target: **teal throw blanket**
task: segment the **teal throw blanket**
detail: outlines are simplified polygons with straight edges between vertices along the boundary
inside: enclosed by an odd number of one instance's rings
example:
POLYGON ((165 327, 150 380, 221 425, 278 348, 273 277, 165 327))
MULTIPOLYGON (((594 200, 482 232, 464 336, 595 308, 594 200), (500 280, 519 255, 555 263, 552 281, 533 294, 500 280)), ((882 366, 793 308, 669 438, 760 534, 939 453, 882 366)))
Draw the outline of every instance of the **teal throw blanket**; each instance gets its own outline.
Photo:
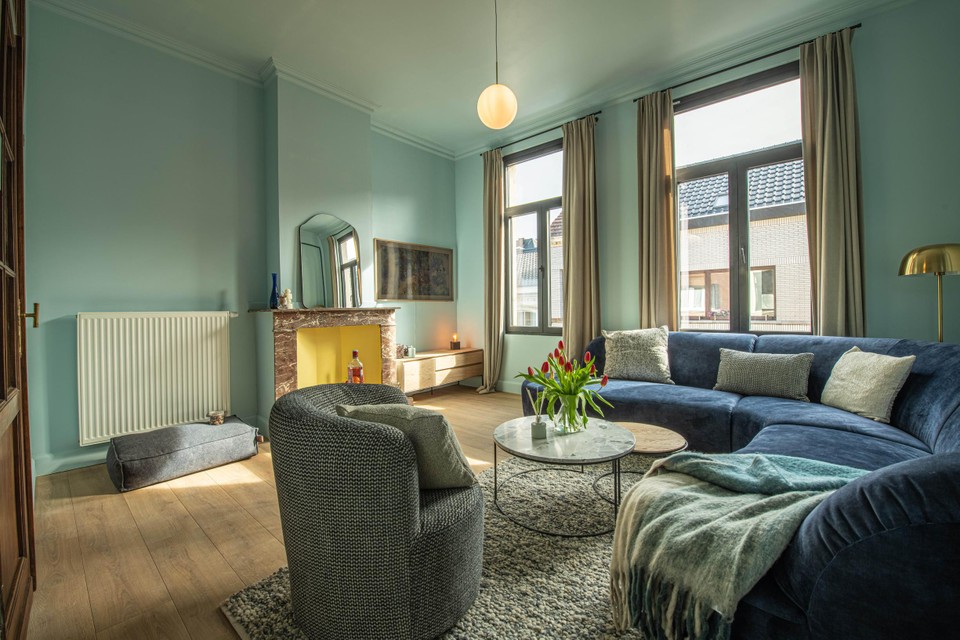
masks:
POLYGON ((810 511, 835 490, 867 471, 790 456, 750 454, 706 454, 683 452, 655 462, 646 476, 625 495, 616 525, 611 570, 611 592, 614 620, 619 630, 638 626, 648 640, 683 638, 699 640, 728 638, 737 604, 773 565, 810 511))

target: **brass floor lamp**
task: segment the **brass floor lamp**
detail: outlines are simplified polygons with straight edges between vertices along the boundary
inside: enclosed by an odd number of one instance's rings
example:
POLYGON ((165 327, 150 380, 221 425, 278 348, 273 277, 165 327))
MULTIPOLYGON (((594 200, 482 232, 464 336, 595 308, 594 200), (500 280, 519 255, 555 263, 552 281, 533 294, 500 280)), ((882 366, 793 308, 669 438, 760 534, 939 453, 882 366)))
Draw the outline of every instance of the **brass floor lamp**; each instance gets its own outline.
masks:
POLYGON ((943 312, 942 275, 960 273, 960 244, 934 244, 920 247, 912 250, 903 258, 900 266, 899 275, 937 275, 938 314, 938 341, 943 342, 943 312))

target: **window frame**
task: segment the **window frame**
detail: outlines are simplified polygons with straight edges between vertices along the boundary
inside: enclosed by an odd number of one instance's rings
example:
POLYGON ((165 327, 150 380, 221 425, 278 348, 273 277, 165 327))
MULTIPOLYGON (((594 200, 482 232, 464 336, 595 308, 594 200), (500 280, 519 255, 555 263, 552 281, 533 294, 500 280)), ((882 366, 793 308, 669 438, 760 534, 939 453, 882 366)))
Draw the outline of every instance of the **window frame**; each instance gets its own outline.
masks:
MULTIPOLYGON (((550 268, 549 215, 550 210, 559 208, 563 212, 562 196, 506 207, 507 196, 505 188, 504 193, 504 265, 506 289, 505 302, 505 330, 506 334, 562 336, 562 324, 558 327, 550 326, 550 268), (537 217, 538 243, 537 249, 538 269, 538 326, 520 326, 513 324, 514 280, 510 225, 512 218, 535 213, 537 217)), ((561 151, 564 143, 560 138, 503 157, 504 174, 509 166, 561 151)))
POLYGON ((351 229, 334 237, 336 249, 338 266, 338 281, 340 291, 341 303, 347 300, 347 273, 350 273, 352 281, 351 294, 354 308, 358 306, 357 301, 357 295, 359 287, 359 248, 356 235, 355 230, 351 229), (355 258, 348 261, 343 260, 342 244, 348 237, 353 244, 355 258))
MULTIPOLYGON (((729 157, 687 166, 676 170, 676 183, 678 188, 681 183, 723 174, 727 174, 729 204, 727 213, 729 242, 730 299, 731 303, 730 326, 729 330, 711 329, 680 329, 684 331, 727 333, 779 334, 783 332, 757 331, 750 328, 751 313, 749 295, 749 281, 751 270, 762 267, 750 267, 749 218, 747 173, 750 169, 783 162, 802 160, 802 142, 796 142, 729 157)), ((680 240, 679 198, 677 198, 677 240, 680 240)), ((812 331, 804 332, 790 332, 808 336, 812 331)), ((681 275, 678 267, 678 294, 681 275)))

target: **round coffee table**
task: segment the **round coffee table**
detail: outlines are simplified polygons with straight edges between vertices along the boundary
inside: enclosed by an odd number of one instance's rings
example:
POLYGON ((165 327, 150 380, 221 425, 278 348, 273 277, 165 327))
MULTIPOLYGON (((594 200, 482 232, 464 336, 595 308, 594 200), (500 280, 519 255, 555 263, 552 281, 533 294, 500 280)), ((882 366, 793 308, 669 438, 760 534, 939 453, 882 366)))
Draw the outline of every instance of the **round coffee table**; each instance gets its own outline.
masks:
MULTIPOLYGON (((685 450, 689 446, 684 437, 678 433, 669 429, 646 423, 634 422, 621 422, 617 424, 634 434, 636 443, 633 452, 643 455, 652 456, 665 456, 685 450)), ((594 489, 599 495, 609 502, 597 486, 600 481, 611 474, 607 473, 600 476, 593 483, 594 489)), ((637 471, 627 471, 623 473, 642 474, 637 471)))
POLYGON ((584 465, 611 463, 614 481, 613 499, 606 499, 613 504, 613 519, 615 523, 620 503, 620 459, 633 452, 636 442, 634 435, 628 430, 618 425, 601 419, 589 418, 587 428, 582 431, 570 434, 558 434, 548 425, 546 439, 532 439, 531 426, 534 420, 532 416, 511 420, 498 426, 494 433, 494 504, 502 515, 521 527, 539 533, 561 537, 589 537, 603 535, 613 531, 613 527, 593 533, 577 534, 540 530, 504 512, 499 503, 499 494, 500 485, 497 467, 498 448, 518 458, 552 465, 579 466, 581 470, 539 468, 522 471, 505 479, 503 485, 521 475, 552 470, 582 473, 584 465))

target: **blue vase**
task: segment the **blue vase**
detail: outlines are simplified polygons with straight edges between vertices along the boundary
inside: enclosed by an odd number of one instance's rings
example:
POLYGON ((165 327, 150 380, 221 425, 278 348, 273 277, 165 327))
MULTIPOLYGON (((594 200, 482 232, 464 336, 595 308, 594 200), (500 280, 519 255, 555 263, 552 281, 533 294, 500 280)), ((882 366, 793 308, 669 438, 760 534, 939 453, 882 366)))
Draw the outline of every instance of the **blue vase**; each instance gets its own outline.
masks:
POLYGON ((272 289, 269 304, 271 309, 279 309, 279 301, 280 293, 279 295, 278 277, 278 273, 272 273, 272 289))

